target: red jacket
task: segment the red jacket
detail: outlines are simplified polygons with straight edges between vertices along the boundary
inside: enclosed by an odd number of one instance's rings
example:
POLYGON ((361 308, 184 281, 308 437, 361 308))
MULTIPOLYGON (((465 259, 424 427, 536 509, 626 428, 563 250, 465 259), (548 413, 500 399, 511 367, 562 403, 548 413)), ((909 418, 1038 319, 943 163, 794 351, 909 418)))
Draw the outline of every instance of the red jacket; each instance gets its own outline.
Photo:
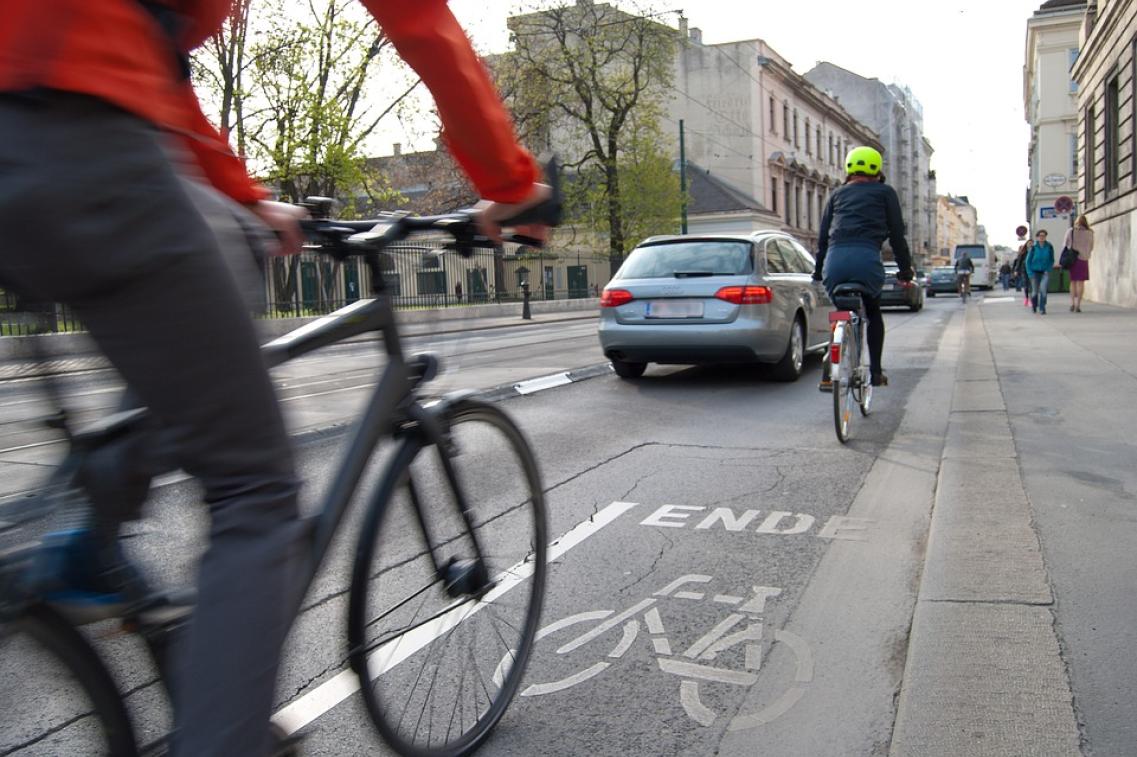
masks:
MULTIPOLYGON (((264 190, 249 178, 244 165, 203 114, 193 89, 180 75, 167 36, 137 0, 0 0, 0 93, 43 87, 94 95, 181 136, 212 184, 238 201, 251 202, 266 196, 264 190)), ((435 98, 449 148, 484 198, 513 203, 524 198, 539 174, 531 156, 517 144, 509 117, 487 73, 443 0, 363 0, 405 61, 418 73, 435 98)), ((217 31, 230 10, 230 0, 168 0, 188 20, 181 42, 183 49, 192 50, 217 31)))

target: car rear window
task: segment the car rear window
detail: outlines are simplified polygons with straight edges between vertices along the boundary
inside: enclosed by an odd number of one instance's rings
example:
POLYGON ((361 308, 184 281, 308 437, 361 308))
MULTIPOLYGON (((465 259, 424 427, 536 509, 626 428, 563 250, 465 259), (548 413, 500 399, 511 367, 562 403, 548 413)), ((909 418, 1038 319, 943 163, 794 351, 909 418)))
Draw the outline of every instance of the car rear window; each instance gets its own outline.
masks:
POLYGON ((751 245, 746 242, 724 241, 692 241, 649 245, 635 249, 621 267, 616 278, 626 279, 647 278, 676 278, 719 275, 740 275, 752 273, 751 245))

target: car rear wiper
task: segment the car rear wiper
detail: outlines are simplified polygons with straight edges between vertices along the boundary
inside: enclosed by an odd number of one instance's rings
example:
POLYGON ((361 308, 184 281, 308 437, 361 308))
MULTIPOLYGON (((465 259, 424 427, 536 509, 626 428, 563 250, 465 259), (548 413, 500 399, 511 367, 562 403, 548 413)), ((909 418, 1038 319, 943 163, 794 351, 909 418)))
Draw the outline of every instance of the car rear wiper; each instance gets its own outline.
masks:
POLYGON ((717 274, 711 271, 675 271, 673 275, 676 278, 709 277, 717 274))

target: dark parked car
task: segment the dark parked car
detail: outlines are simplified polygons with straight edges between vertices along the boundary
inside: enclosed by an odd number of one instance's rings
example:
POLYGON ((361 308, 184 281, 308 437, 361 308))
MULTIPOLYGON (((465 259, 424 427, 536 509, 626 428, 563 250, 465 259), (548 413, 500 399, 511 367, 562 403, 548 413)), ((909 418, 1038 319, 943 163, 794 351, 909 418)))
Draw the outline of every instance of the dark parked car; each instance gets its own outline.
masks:
POLYGON ((885 282, 882 290, 881 299, 881 307, 906 307, 913 312, 917 312, 923 308, 924 302, 924 293, 922 288, 913 282, 902 282, 897 279, 898 268, 896 264, 885 263, 885 282))
POLYGON ((602 348, 619 377, 640 377, 648 363, 689 364, 757 362, 774 364, 774 377, 792 382, 800 375, 806 353, 825 350, 829 337, 829 314, 833 308, 820 283, 811 280, 815 259, 791 237, 781 232, 763 231, 748 235, 671 236, 650 238, 634 249, 602 293, 599 335, 602 348))
POLYGON ((947 293, 954 294, 958 292, 956 274, 952 266, 934 268, 928 280, 927 293, 928 297, 935 297, 937 293, 947 293))

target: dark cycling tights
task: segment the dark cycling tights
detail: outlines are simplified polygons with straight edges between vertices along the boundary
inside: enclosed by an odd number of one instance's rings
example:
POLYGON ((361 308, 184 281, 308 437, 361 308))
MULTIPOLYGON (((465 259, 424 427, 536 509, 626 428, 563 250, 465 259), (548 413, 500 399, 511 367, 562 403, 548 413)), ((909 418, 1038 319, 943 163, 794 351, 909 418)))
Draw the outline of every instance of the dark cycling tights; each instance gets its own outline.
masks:
POLYGON ((870 359, 870 373, 875 374, 882 373, 882 358, 885 329, 879 296, 876 298, 864 297, 863 301, 868 322, 867 327, 867 342, 870 359))

